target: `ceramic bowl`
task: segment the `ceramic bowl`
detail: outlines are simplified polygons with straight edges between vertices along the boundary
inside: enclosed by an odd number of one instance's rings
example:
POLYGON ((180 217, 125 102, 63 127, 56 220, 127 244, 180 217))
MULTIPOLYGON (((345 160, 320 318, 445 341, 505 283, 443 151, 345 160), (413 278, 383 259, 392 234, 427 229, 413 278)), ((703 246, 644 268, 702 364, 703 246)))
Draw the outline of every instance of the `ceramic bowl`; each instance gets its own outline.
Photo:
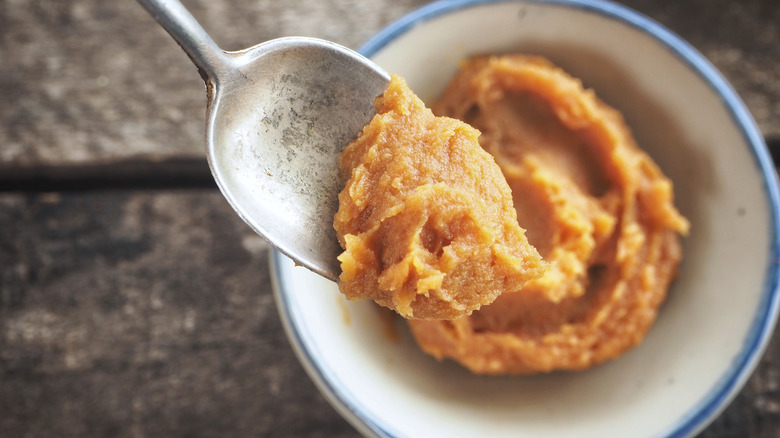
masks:
POLYGON ((390 331, 373 302, 348 302, 339 294, 336 285, 295 265, 277 252, 272 256, 277 302, 291 341, 308 373, 335 408, 364 435, 400 437, 520 437, 674 437, 695 435, 720 413, 743 385, 759 359, 773 329, 778 309, 778 191, 775 173, 762 138, 744 104, 714 67, 689 45, 650 19, 616 4, 600 1, 495 1, 465 0, 432 3, 392 24, 367 43, 361 51, 389 71, 402 75, 423 100, 434 100, 455 72, 459 61, 473 54, 520 52, 544 55, 581 80, 609 104, 622 111, 640 144, 675 183, 677 205, 693 226, 684 243, 685 256, 678 276, 655 323, 643 343, 618 359, 583 372, 561 372, 525 377, 489 377, 473 375, 453 362, 438 362, 419 350, 402 321, 390 331))

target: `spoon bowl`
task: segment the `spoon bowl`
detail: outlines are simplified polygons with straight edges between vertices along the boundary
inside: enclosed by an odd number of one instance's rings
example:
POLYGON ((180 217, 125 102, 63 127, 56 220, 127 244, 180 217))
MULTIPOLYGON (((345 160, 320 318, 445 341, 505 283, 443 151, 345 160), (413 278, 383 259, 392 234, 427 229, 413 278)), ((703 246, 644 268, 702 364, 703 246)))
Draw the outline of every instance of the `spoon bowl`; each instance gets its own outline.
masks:
POLYGON ((360 54, 334 43, 316 38, 292 37, 275 39, 238 52, 225 52, 219 48, 178 0, 138 0, 185 50, 198 68, 206 84, 207 94, 206 149, 209 165, 216 182, 222 193, 241 218, 273 246, 300 264, 329 279, 336 280, 341 272, 337 257, 341 250, 332 225, 341 184, 337 163, 338 156, 346 145, 356 138, 375 113, 372 101, 386 89, 390 79, 387 73, 360 54))

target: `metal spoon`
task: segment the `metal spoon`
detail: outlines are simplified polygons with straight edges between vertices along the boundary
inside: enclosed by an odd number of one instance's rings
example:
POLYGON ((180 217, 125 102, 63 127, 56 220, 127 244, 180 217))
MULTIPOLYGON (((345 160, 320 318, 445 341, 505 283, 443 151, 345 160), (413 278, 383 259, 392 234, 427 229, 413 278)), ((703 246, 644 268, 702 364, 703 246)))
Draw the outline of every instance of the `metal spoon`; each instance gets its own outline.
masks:
POLYGON ((206 148, 209 165, 221 192, 241 218, 272 245, 301 265, 332 280, 338 279, 340 267, 336 257, 341 252, 332 223, 338 204, 337 196, 341 187, 336 158, 345 146, 356 137, 375 114, 373 100, 386 90, 390 78, 386 72, 356 52, 331 42, 312 38, 296 37, 275 39, 241 51, 231 52, 222 51, 194 18, 178 0, 137 0, 188 54, 205 81, 207 93, 206 148))

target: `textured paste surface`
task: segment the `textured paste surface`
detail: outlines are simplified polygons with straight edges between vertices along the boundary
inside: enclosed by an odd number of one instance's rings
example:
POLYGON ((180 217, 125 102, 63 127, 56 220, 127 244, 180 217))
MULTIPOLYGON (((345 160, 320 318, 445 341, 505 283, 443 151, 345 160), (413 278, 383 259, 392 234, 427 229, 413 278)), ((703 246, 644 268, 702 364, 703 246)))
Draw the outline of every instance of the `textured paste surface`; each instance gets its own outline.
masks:
POLYGON ((539 278, 546 266, 537 251, 530 245, 518 223, 510 189, 493 157, 479 146, 478 131, 458 120, 435 116, 408 88, 401 78, 393 77, 389 89, 376 101, 377 114, 357 139, 346 148, 340 157, 339 166, 346 183, 339 197, 339 208, 333 223, 344 251, 339 257, 342 269, 338 288, 349 298, 369 298, 411 319, 453 319, 469 314, 480 306, 493 302, 502 292, 518 290, 529 280, 539 278))
POLYGON ((469 316, 453 321, 409 321, 420 347, 437 358, 451 357, 476 373, 513 374, 582 369, 617 356, 639 343, 653 322, 681 258, 680 233, 687 233, 688 223, 673 206, 672 185, 647 154, 639 149, 620 115, 574 79, 544 59, 517 55, 501 57, 483 57, 469 60, 433 108, 434 113, 463 120, 481 131, 480 144, 497 160, 513 192, 520 225, 526 229, 529 241, 552 266, 543 277, 530 281, 519 290, 501 295, 496 301, 469 316))

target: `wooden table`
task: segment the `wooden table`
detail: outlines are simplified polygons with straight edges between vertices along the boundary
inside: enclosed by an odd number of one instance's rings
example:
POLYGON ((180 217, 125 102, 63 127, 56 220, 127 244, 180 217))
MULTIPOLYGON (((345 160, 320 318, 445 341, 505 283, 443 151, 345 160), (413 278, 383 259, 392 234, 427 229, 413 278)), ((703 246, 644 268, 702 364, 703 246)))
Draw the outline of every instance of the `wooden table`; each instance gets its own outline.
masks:
MULTIPOLYGON (((215 188, 205 164, 202 136, 205 102, 202 82, 184 54, 133 0, 0 0, 0 437, 58 437, 356 436, 356 432, 325 402, 298 363, 284 335, 270 290, 266 244, 238 219, 215 188)), ((681 2, 626 0, 625 4, 653 18, 687 39, 724 73, 748 105, 772 148, 780 148, 780 6, 777 0, 692 0, 681 2)), ((354 48, 391 21, 427 2, 420 0, 248 1, 193 0, 184 2, 224 49, 237 49, 284 35, 316 35, 354 48)), ((780 436, 780 341, 776 337, 753 377, 731 405, 701 436, 708 438, 780 436)))

